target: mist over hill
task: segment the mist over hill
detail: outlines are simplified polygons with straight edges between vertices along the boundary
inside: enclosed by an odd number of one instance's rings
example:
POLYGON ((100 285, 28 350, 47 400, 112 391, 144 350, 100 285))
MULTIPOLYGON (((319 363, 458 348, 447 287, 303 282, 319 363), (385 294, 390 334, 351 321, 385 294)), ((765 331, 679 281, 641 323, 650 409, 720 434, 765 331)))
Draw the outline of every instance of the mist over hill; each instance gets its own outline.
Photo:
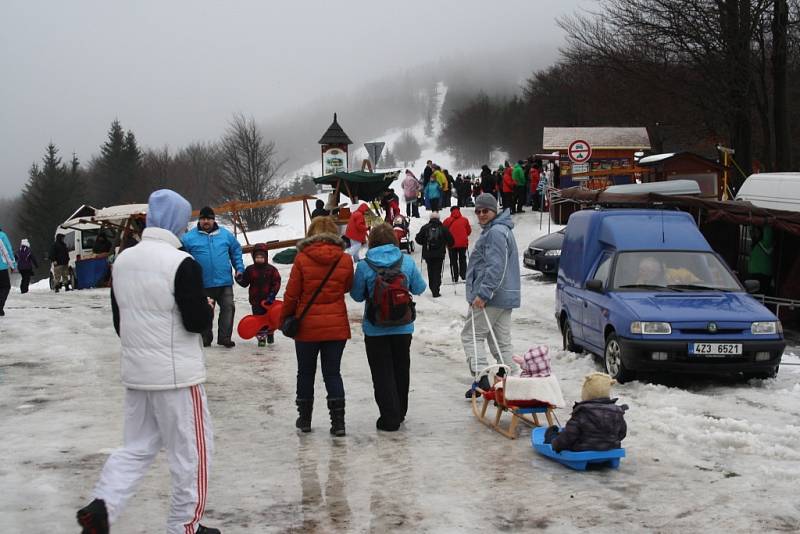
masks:
POLYGON ((442 115, 446 120, 449 110, 458 107, 478 91, 482 91, 493 97, 509 97, 520 92, 522 84, 534 71, 545 67, 554 61, 558 54, 555 43, 551 48, 532 50, 497 50, 449 57, 410 68, 392 75, 375 79, 369 76, 369 67, 365 66, 363 80, 353 79, 352 90, 346 93, 326 93, 324 81, 320 81, 320 92, 318 97, 299 108, 291 109, 259 122, 267 138, 275 141, 280 157, 287 159, 282 170, 289 177, 293 177, 295 170, 319 158, 319 139, 332 121, 334 112, 338 113, 338 121, 353 142, 353 150, 361 147, 363 143, 375 139, 390 129, 411 127, 431 112, 437 83, 442 82, 449 88, 442 115))

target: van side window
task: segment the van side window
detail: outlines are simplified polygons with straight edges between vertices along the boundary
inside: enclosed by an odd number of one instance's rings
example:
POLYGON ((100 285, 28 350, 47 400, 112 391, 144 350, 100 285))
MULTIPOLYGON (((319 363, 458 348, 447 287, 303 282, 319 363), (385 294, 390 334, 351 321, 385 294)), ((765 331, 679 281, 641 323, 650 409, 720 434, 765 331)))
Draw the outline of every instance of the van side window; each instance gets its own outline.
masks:
POLYGON ((607 284, 610 272, 611 263, 612 255, 606 251, 602 256, 594 275, 593 278, 602 281, 604 286, 607 284))
POLYGON ((69 252, 70 251, 74 251, 75 249, 75 232, 73 231, 74 232, 69 232, 65 234, 64 235, 64 242, 69 252))

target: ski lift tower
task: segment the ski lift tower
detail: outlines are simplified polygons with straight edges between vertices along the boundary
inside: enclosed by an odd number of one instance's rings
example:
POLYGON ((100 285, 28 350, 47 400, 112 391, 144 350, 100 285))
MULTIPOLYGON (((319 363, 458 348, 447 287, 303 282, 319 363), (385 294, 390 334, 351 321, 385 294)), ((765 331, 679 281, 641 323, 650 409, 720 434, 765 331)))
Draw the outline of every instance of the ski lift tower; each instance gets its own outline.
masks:
POLYGON ((346 172, 349 168, 348 146, 353 143, 337 122, 337 115, 335 112, 332 123, 319 141, 321 149, 322 176, 332 174, 338 172, 346 172))

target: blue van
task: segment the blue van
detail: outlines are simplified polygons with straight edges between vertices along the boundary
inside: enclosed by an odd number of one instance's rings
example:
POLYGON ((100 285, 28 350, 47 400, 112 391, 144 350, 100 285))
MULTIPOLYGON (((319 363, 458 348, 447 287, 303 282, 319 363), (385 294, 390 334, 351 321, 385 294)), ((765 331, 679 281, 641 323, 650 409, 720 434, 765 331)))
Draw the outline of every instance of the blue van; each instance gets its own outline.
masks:
POLYGON ((743 287, 724 262, 711 248, 688 213, 676 211, 618 209, 580 211, 571 215, 565 234, 557 280, 555 313, 566 350, 578 352, 583 349, 602 358, 607 372, 620 383, 634 378, 637 371, 724 374, 742 374, 746 377, 773 377, 777 374, 785 344, 781 325, 776 316, 748 294, 758 290, 758 282, 748 280, 743 287))

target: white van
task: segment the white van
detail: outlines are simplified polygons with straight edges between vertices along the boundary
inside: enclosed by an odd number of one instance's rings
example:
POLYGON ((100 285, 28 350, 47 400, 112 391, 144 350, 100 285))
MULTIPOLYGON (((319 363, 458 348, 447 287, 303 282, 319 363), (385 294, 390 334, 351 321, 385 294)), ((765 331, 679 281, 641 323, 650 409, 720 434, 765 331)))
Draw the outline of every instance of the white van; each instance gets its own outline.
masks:
MULTIPOLYGON (((77 281, 78 262, 94 259, 100 257, 106 257, 110 254, 98 254, 92 251, 98 236, 103 233, 112 245, 111 255, 117 253, 120 249, 140 239, 147 211, 147 204, 128 204, 98 209, 84 205, 77 210, 64 222, 56 228, 55 235, 64 235, 64 241, 69 252, 69 267, 68 282, 71 288, 78 289, 77 281)), ((50 277, 50 288, 54 290, 54 275, 51 262, 50 277)))
POLYGON ((800 172, 786 172, 784 173, 765 173, 753 174, 746 179, 737 193, 735 200, 748 201, 757 207, 788 211, 800 212, 800 172))

